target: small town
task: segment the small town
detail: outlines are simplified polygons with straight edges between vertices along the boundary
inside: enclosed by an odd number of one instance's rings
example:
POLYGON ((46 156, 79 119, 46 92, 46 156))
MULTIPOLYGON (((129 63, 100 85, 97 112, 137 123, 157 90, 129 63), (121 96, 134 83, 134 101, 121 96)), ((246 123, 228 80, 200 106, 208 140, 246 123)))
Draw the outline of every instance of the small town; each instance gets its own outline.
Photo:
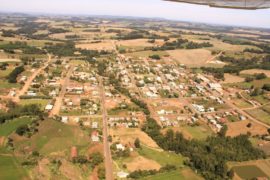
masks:
POLYGON ((237 180, 244 179, 268 180, 270 176, 270 30, 266 29, 205 24, 159 19, 100 16, 61 16, 14 14, 0 13, 0 179, 32 179, 45 180, 52 179, 89 180, 137 179, 148 180, 229 179, 237 180))

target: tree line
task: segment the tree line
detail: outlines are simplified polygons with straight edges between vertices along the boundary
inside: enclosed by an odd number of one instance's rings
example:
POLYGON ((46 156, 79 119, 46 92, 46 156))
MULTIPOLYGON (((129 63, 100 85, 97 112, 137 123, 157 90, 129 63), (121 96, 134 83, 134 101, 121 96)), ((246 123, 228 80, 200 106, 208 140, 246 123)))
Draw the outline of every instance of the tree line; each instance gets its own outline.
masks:
POLYGON ((247 135, 242 135, 235 137, 225 137, 223 133, 219 135, 209 137, 205 140, 189 140, 185 139, 181 133, 169 130, 164 134, 161 133, 161 128, 153 118, 148 117, 141 129, 150 136, 159 146, 165 150, 173 151, 189 158, 185 163, 185 164, 198 171, 204 178, 209 179, 229 179, 232 174, 229 170, 226 164, 229 161, 244 161, 257 159, 266 157, 265 153, 258 149, 254 148, 249 140, 247 135))

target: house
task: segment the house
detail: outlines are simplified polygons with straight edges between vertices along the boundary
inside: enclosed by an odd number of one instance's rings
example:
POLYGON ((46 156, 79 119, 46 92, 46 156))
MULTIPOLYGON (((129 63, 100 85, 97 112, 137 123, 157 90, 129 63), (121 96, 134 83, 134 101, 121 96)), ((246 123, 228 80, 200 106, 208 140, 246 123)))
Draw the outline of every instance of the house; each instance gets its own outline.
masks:
POLYGON ((32 91, 28 91, 27 94, 29 96, 37 96, 37 93, 36 93, 32 91))
POLYGON ((72 159, 77 157, 78 156, 78 152, 76 147, 74 145, 71 149, 71 157, 72 159))
POLYGON ((61 122, 66 123, 68 123, 68 117, 64 116, 61 118, 61 122))
POLYGON ((125 147, 121 144, 116 144, 116 149, 119 150, 124 151, 125 149, 125 147))
POLYGON ((46 104, 45 110, 48 111, 52 110, 54 106, 50 104, 48 104, 47 106, 46 104))
POLYGON ((91 140, 94 142, 99 142, 99 133, 97 131, 93 131, 91 135, 91 140))
POLYGON ((123 178, 127 178, 129 174, 130 173, 128 173, 121 171, 117 173, 117 175, 120 179, 123 178))
POLYGON ((92 127, 93 129, 97 129, 98 127, 98 122, 92 122, 92 127))

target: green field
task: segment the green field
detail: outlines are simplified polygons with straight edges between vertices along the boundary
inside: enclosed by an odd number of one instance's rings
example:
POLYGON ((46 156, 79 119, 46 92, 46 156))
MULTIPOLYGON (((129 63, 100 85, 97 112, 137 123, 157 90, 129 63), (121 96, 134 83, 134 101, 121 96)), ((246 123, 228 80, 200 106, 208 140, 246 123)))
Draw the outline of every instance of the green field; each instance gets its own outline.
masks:
POLYGON ((5 122, 7 123, 1 124, 0 125, 0 136, 7 136, 9 135, 16 130, 19 126, 23 125, 28 124, 32 121, 30 117, 25 117, 16 119, 13 120, 5 122))
POLYGON ((233 102, 237 107, 242 108, 249 108, 253 107, 251 104, 242 99, 233 99, 233 102))
POLYGON ((148 57, 154 55, 164 56, 168 55, 168 53, 164 51, 141 51, 139 52, 127 53, 126 56, 130 56, 134 58, 138 58, 141 57, 143 58, 148 57))
POLYGON ((0 70, 0 78, 5 78, 6 77, 12 72, 13 68, 8 68, 5 70, 0 70))
POLYGON ((149 176, 141 179, 146 180, 199 180, 203 179, 192 171, 191 169, 187 168, 183 168, 183 169, 172 171, 164 173, 153 175, 155 176, 149 176))
POLYGON ((146 158, 151 159, 155 161, 161 165, 162 166, 164 166, 168 164, 177 166, 178 167, 184 164, 183 163, 184 158, 180 155, 170 152, 165 151, 159 152, 161 151, 154 150, 142 145, 142 148, 138 150, 138 153, 146 158))
POLYGON ((233 83, 227 85, 233 87, 234 87, 234 86, 241 89, 248 89, 253 85, 256 89, 257 87, 260 88, 265 84, 269 84, 270 82, 270 78, 266 78, 266 79, 259 80, 255 80, 251 82, 247 82, 233 83))
POLYGON ((16 161, 14 157, 7 155, 0 155, 0 179, 5 180, 9 180, 24 179, 28 179, 26 171, 21 167, 19 165, 16 161))
POLYGON ((20 102, 21 106, 22 105, 37 104, 41 106, 41 109, 45 109, 46 105, 48 104, 50 100, 44 99, 22 99, 20 102))
POLYGON ((244 179, 252 179, 258 177, 267 177, 267 176, 261 169, 254 165, 248 165, 244 166, 239 166, 233 167, 233 169, 238 176, 244 179))
POLYGON ((0 80, 0 85, 1 83, 0 90, 0 91, 3 90, 14 88, 19 88, 21 85, 17 83, 10 83, 5 80, 0 80))
POLYGON ((188 133, 192 135, 193 138, 198 139, 205 139, 209 136, 211 136, 213 132, 212 131, 208 126, 201 125, 199 126, 184 126, 183 129, 185 129, 188 133))
POLYGON ((20 141, 15 142, 15 148, 22 149, 26 146, 29 146, 43 154, 49 154, 53 152, 67 152, 69 153, 70 148, 73 146, 83 147, 88 145, 90 143, 90 139, 87 133, 81 130, 79 127, 75 126, 70 126, 57 121, 51 120, 47 120, 43 122, 42 122, 39 127, 39 132, 33 136, 31 138, 20 141))
POLYGON ((144 180, 183 180, 188 179, 184 177, 180 172, 180 170, 175 170, 177 171, 165 172, 167 173, 156 174, 156 175, 143 178, 141 179, 144 180))
POLYGON ((270 124, 270 114, 264 110, 260 108, 255 109, 249 110, 246 112, 248 113, 252 116, 265 123, 270 124))

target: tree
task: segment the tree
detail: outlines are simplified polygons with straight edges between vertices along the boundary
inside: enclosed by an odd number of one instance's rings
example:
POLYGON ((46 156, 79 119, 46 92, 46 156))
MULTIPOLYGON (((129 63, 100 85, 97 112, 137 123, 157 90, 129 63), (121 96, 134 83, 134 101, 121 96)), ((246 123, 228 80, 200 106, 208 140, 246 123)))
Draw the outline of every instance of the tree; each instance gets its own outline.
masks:
POLYGON ((263 90, 270 91, 270 84, 264 84, 262 88, 263 90))
POLYGON ((93 153, 90 158, 90 162, 91 162, 93 168, 103 162, 103 157, 98 151, 97 153, 93 153))
POLYGON ((233 179, 234 175, 234 170, 232 168, 229 172, 228 170, 228 177, 231 179, 233 179))
POLYGON ((149 57, 149 58, 157 60, 160 60, 161 58, 159 55, 155 54, 150 56, 149 57))
POLYGON ((256 74, 256 79, 259 80, 267 78, 267 76, 263 73, 258 73, 260 74, 256 74))
POLYGON ((134 144, 135 147, 137 148, 141 148, 140 141, 138 138, 136 138, 134 144))
POLYGON ((28 133, 29 129, 27 125, 23 125, 19 126, 16 130, 16 133, 21 136, 23 136, 27 131, 28 133))
POLYGON ((218 134, 222 137, 225 137, 226 135, 226 133, 228 129, 227 125, 224 125, 218 134))
POLYGON ((104 166, 100 167, 98 169, 98 178, 101 180, 105 179, 105 170, 104 166))

